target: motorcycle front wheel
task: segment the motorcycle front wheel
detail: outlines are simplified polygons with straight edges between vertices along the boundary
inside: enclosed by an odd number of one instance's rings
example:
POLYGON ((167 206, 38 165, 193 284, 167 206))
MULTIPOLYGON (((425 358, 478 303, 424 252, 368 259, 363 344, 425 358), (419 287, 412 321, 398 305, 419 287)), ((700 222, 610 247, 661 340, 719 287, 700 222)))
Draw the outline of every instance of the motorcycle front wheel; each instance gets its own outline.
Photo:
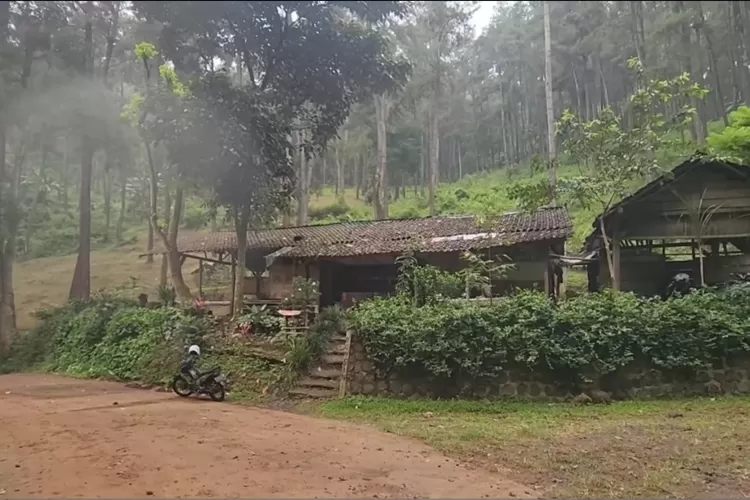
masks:
POLYGON ((220 402, 225 399, 225 391, 223 386, 219 382, 214 382, 208 391, 208 395, 213 401, 220 402))
POLYGON ((192 394, 192 390, 188 381, 182 376, 178 375, 173 379, 171 387, 173 391, 178 395, 182 397, 187 397, 192 394))

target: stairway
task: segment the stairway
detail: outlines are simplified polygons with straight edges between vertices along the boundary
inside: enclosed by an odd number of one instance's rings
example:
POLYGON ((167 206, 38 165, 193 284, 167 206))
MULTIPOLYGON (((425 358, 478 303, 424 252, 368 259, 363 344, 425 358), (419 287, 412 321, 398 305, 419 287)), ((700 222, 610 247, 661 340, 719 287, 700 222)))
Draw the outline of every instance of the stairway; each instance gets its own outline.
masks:
POLYGON ((296 387, 289 391, 289 395, 294 397, 311 399, 334 398, 339 396, 341 379, 347 355, 347 339, 346 334, 338 333, 332 337, 326 352, 321 358, 318 364, 309 370, 306 376, 298 381, 296 387))

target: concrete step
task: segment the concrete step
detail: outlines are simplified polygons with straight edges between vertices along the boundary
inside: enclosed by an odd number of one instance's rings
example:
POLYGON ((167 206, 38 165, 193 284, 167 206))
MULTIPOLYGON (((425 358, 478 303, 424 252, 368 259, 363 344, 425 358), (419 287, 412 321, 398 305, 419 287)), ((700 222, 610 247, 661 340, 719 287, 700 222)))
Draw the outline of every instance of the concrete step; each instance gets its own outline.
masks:
POLYGON ((319 367, 319 368, 311 370, 308 373, 309 376, 315 378, 332 379, 339 380, 341 376, 341 370, 331 369, 324 369, 319 367))
POLYGON ((335 365, 342 365, 344 361, 344 354, 326 354, 321 357, 322 364, 335 365))
POLYGON ((339 381, 330 379, 320 378, 307 377, 300 380, 297 384, 298 388, 310 388, 333 389, 337 389, 339 386, 339 381))
POLYGON ((329 346, 327 350, 327 354, 332 354, 336 355, 340 354, 342 355, 346 353, 346 345, 344 344, 333 344, 329 346))
POLYGON ((292 396, 302 398, 311 398, 315 399, 332 398, 337 396, 337 391, 330 389, 308 388, 299 387, 293 389, 289 391, 289 395, 292 396))

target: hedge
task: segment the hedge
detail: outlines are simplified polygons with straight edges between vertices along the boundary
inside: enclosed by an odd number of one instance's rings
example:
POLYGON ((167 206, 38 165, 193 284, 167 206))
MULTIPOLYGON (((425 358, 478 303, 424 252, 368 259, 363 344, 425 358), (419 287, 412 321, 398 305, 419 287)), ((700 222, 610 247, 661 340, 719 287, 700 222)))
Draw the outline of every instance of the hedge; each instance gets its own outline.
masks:
POLYGON ((414 308, 408 297, 376 298, 362 303, 352 315, 352 325, 362 338, 367 355, 381 370, 406 372, 442 379, 479 379, 492 377, 510 367, 542 372, 572 381, 580 381, 592 372, 602 375, 614 372, 636 361, 666 370, 695 370, 750 352, 750 292, 740 289, 730 290, 707 290, 668 300, 639 298, 629 293, 605 292, 577 297, 555 303, 542 293, 524 292, 499 300, 491 306, 452 301, 441 301, 414 308))

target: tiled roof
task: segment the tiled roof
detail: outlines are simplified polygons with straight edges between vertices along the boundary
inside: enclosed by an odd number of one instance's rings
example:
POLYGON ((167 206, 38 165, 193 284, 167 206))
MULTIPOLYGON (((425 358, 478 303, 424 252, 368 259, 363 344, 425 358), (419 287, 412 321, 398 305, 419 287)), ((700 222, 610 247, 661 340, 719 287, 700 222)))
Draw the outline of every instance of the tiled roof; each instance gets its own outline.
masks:
MULTIPOLYGON (((336 224, 269 229, 248 233, 248 249, 266 249, 273 250, 283 247, 291 247, 283 255, 290 257, 324 257, 400 253, 410 249, 426 252, 458 251, 493 247, 510 246, 520 243, 569 238, 572 234, 572 224, 566 209, 561 207, 544 209, 528 213, 520 212, 500 215, 480 225, 474 216, 347 222, 336 224)), ((178 239, 178 247, 181 253, 215 252, 236 249, 235 233, 226 232, 187 234, 178 239)))

